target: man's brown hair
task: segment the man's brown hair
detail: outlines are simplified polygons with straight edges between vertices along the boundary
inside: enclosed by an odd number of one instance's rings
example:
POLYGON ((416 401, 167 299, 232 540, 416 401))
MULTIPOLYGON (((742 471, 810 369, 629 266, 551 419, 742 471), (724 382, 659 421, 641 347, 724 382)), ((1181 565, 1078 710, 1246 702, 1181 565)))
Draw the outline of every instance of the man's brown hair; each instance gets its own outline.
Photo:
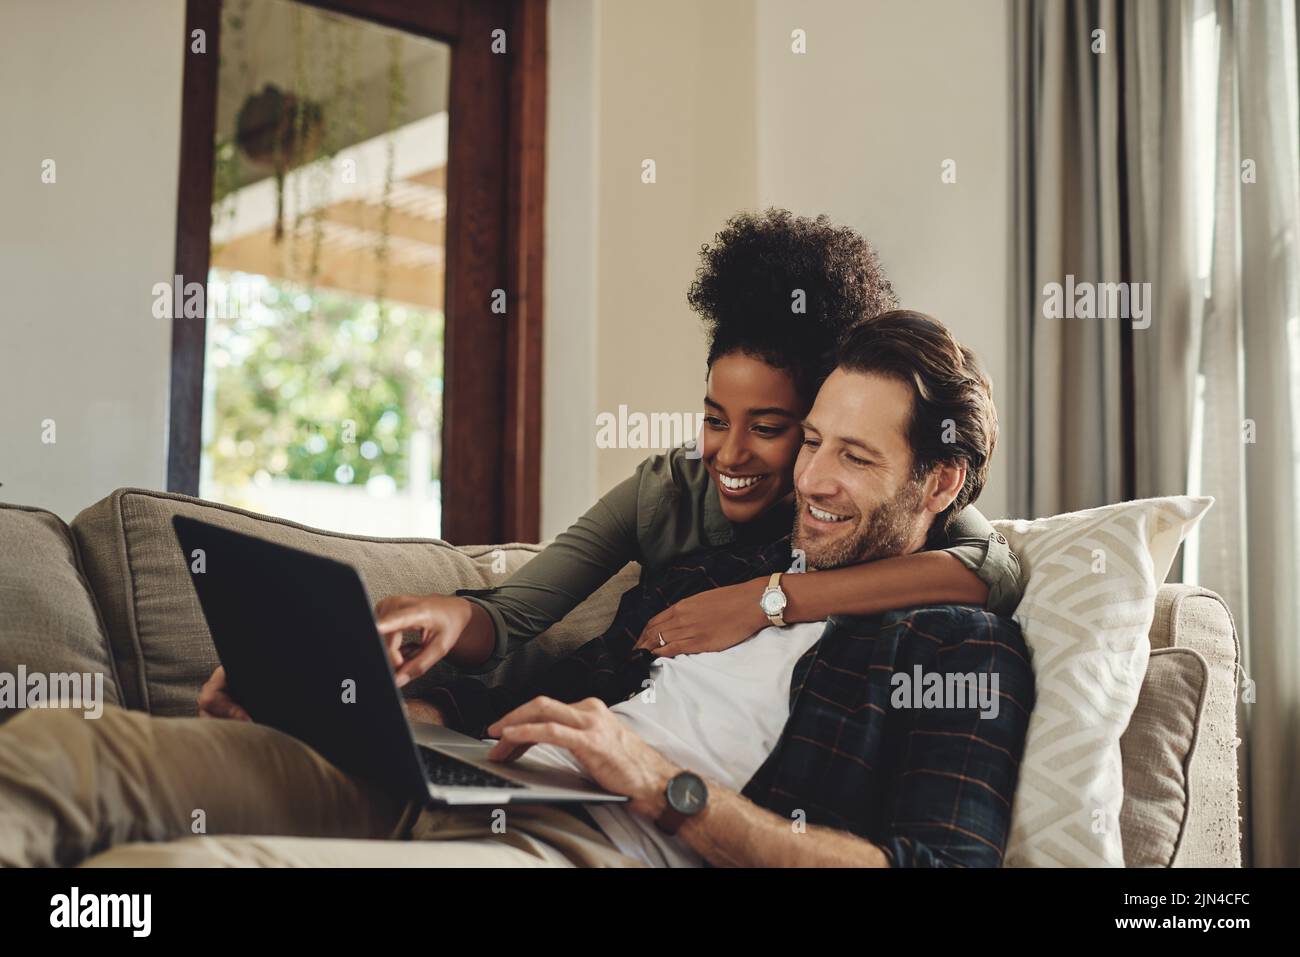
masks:
POLYGON ((992 396, 992 384, 973 353, 957 341, 942 323, 930 316, 910 310, 894 310, 856 324, 842 339, 836 353, 836 367, 848 372, 873 373, 893 378, 912 388, 913 402, 907 436, 913 457, 913 478, 920 481, 939 463, 966 464, 966 478, 952 505, 937 517, 931 529, 932 537, 944 532, 958 511, 977 499, 985 483, 998 432, 998 419, 992 396))

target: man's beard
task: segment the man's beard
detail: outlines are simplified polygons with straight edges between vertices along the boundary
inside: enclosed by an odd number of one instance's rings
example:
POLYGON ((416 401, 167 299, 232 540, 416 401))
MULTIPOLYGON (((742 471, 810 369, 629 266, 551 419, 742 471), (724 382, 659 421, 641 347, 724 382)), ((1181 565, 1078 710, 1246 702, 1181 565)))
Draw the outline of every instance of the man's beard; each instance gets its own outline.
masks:
POLYGON ((793 539, 794 546, 803 551, 808 568, 825 569, 904 554, 917 534, 917 517, 923 496, 923 482, 913 480, 908 482, 890 499, 877 505, 853 533, 824 540, 813 540, 804 532, 808 503, 802 496, 797 496, 797 507, 793 539))

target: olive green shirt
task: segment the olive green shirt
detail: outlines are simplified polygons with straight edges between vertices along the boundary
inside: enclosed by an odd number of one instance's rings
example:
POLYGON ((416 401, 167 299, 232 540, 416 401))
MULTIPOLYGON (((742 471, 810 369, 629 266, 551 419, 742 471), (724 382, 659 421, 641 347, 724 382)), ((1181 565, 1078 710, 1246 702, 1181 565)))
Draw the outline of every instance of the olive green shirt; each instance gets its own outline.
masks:
MULTIPOLYGON (((544 632, 633 560, 649 575, 692 551, 739 541, 768 542, 791 531, 794 510, 789 506, 773 508, 754 521, 735 526, 723 514, 717 489, 701 459, 687 457, 685 448, 647 458, 633 475, 609 491, 589 511, 499 587, 456 592, 483 607, 492 619, 496 637, 495 658, 503 657, 520 644, 544 632)), ((974 507, 966 507, 948 526, 945 549, 988 585, 988 610, 1009 616, 1020 600, 1022 590, 1018 562, 1004 539, 974 507)))

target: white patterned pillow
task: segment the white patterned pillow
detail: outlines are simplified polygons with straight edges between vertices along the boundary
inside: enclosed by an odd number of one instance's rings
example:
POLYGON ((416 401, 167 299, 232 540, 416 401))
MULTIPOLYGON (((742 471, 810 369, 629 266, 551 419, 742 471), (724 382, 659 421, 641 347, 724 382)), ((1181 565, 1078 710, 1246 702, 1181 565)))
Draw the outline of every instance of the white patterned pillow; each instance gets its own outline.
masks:
POLYGON ((1156 594, 1183 539, 1213 502, 1213 498, 1178 496, 1134 501, 1041 519, 993 522, 1020 561, 1026 588, 1014 616, 1029 647, 1036 685, 1036 702, 1029 724, 1013 809, 1005 866, 1124 866, 1119 820, 1123 797, 1120 739, 1134 711, 1147 666, 1156 594))

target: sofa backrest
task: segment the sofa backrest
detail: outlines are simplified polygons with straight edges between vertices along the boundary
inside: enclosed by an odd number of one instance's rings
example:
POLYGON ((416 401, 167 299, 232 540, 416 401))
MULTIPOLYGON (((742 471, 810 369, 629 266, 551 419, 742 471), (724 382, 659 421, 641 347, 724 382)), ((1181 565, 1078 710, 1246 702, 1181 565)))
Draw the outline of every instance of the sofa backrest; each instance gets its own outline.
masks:
POLYGON ((109 640, 94 596, 86 580, 70 530, 57 515, 41 509, 0 503, 0 722, 17 713, 41 681, 46 689, 68 689, 68 682, 75 681, 82 700, 94 694, 107 704, 123 703, 109 640), (83 686, 85 681, 98 682, 100 692, 83 686))
MULTIPOLYGON (((108 639, 119 671, 123 704, 164 716, 194 715, 198 689, 219 663, 170 520, 178 513, 350 564, 358 570, 372 605, 393 594, 453 593, 457 588, 482 588, 501 582, 542 548, 538 545, 514 544, 458 548, 436 539, 382 539, 324 531, 179 494, 123 488, 78 514, 71 525, 88 581, 100 603, 108 639)), ((591 607, 579 609, 552 628, 531 655, 555 654, 602 631, 612 617, 618 593, 631 585, 625 573, 592 598, 591 607)), ((451 664, 442 664, 406 690, 413 695, 457 672, 451 664)), ((486 675, 493 682, 507 679, 510 672, 500 669, 486 675)), ((526 661, 510 661, 511 670, 526 665, 526 661)))

